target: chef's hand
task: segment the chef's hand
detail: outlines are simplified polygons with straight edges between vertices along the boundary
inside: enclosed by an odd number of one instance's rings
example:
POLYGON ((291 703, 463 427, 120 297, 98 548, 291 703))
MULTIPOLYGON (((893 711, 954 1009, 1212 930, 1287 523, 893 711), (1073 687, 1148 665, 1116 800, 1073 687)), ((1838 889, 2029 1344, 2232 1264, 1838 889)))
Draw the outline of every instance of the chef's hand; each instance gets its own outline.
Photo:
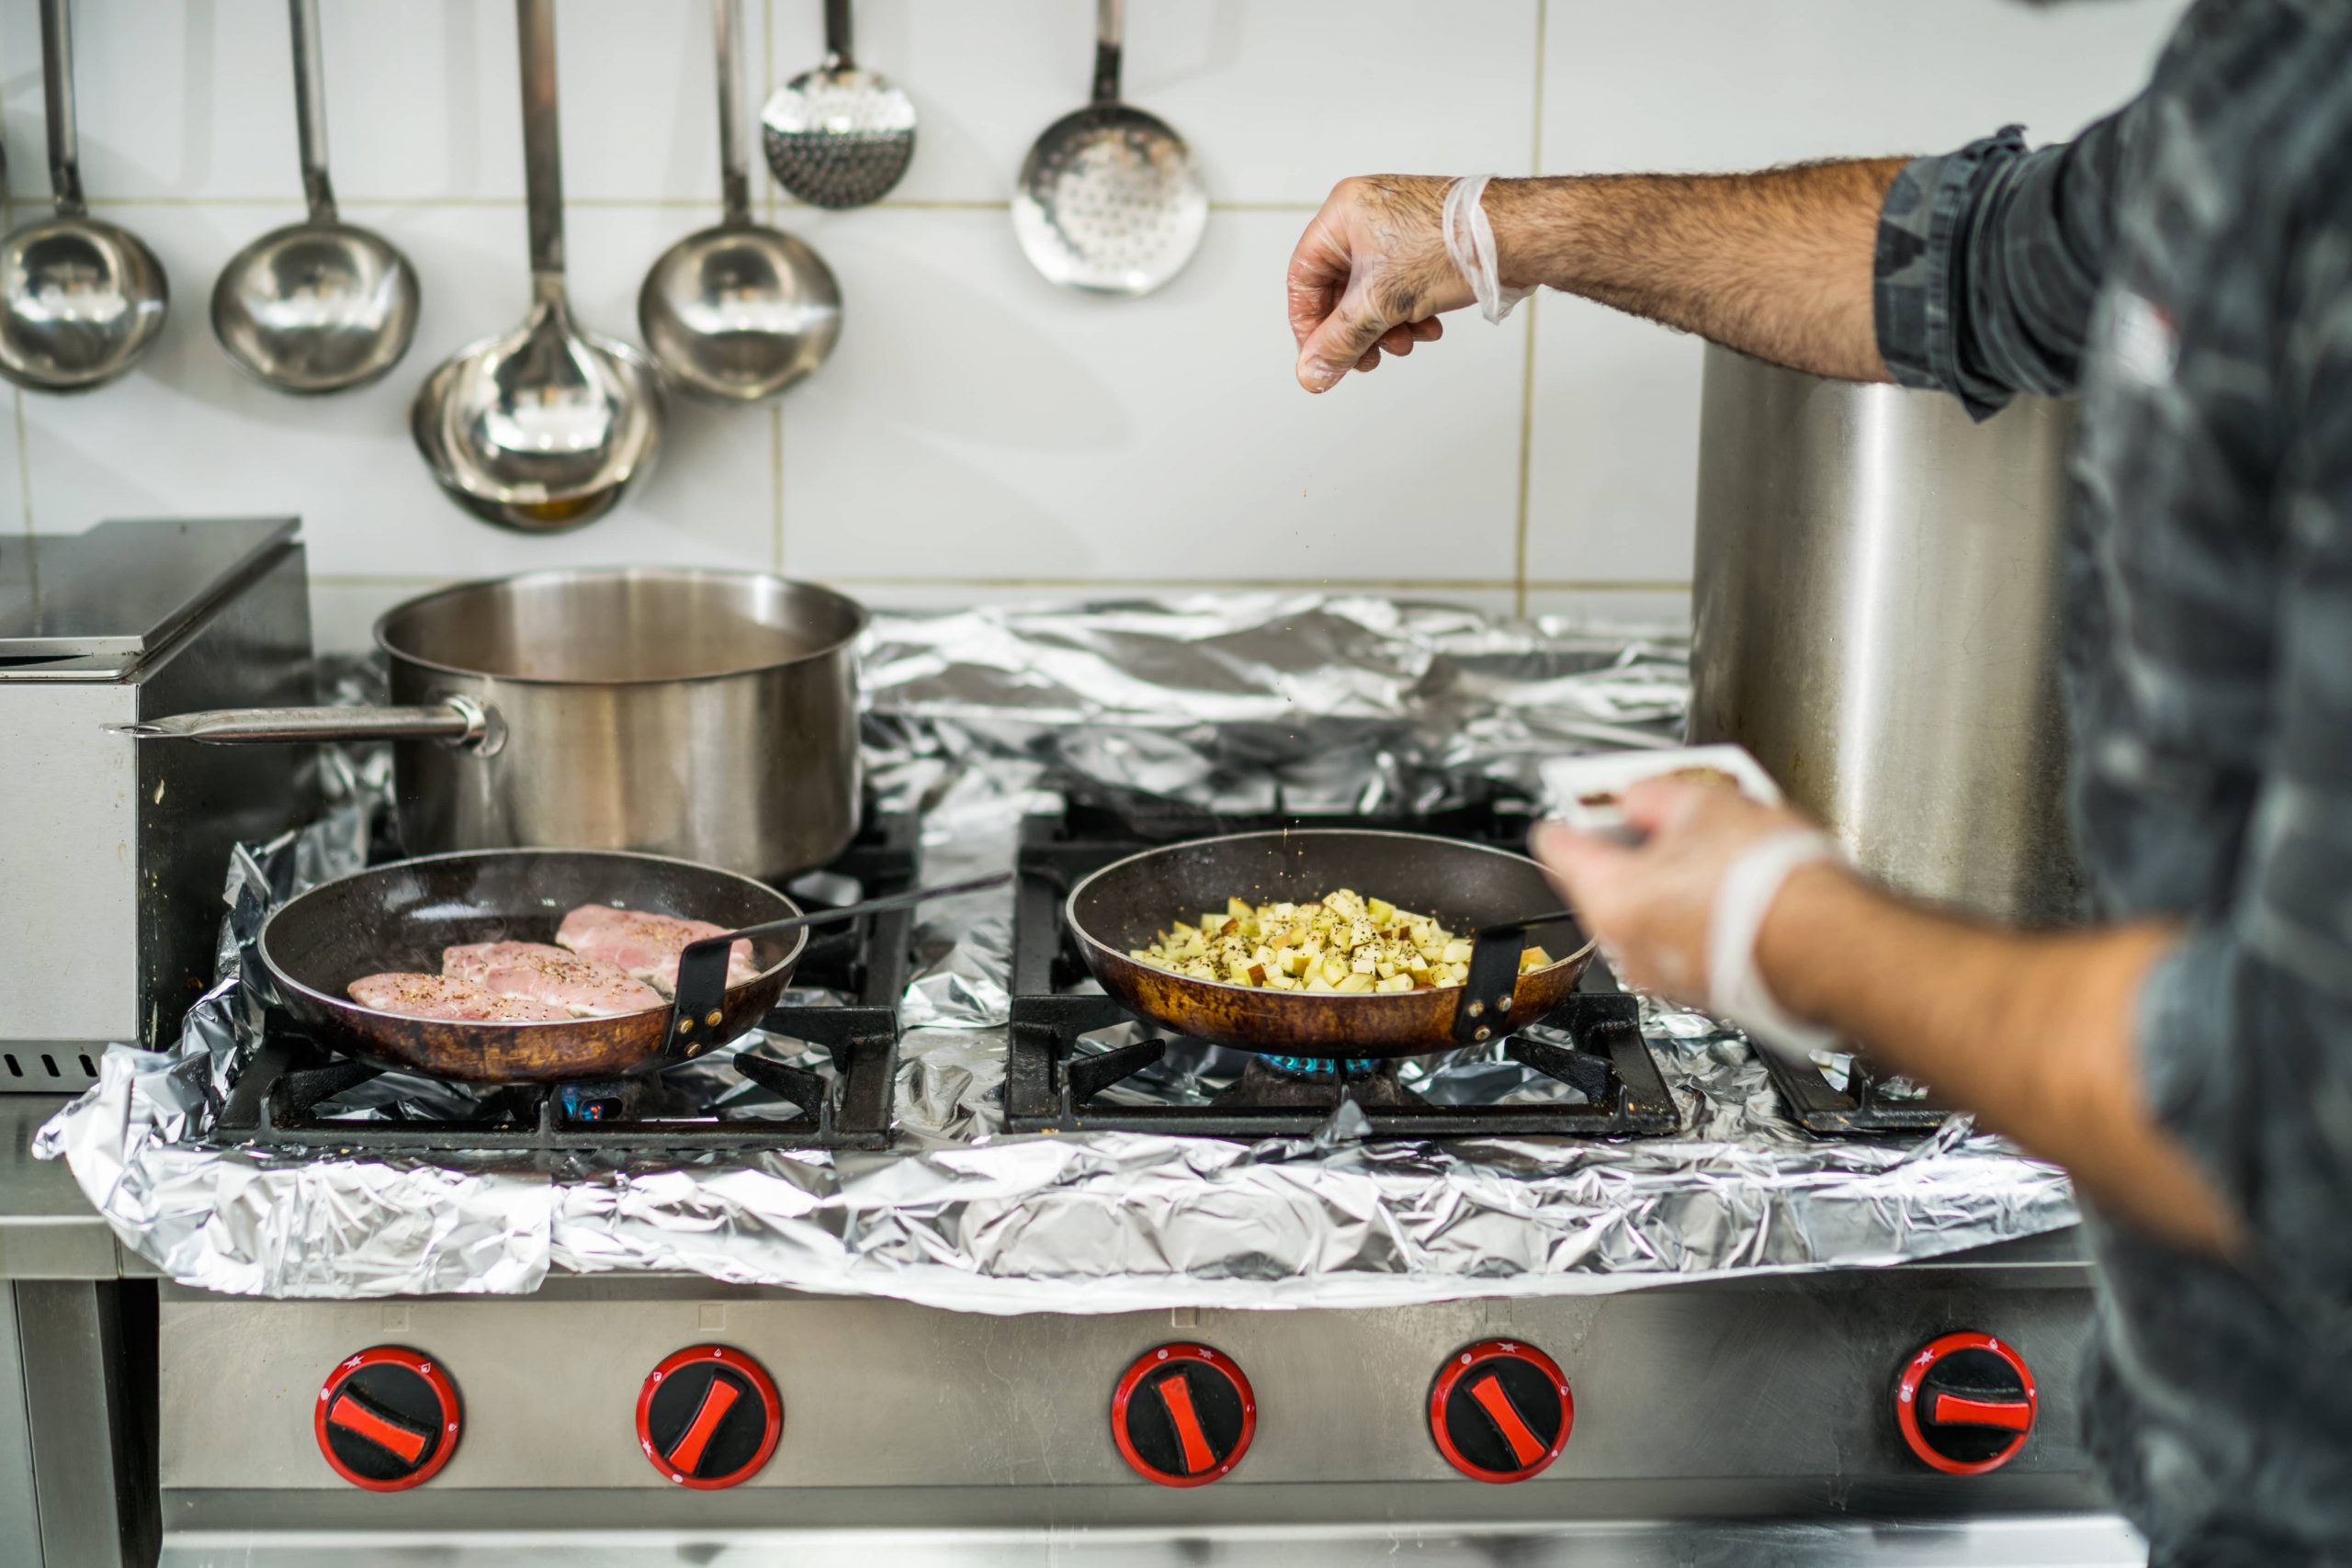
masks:
POLYGON ((1625 981, 1687 1004, 1704 1006, 1709 993, 1708 933, 1716 895, 1728 868, 1743 851, 1765 838, 1813 825, 1792 811, 1759 805, 1728 786, 1653 778, 1628 787, 1620 803, 1626 820, 1647 838, 1632 848, 1546 821, 1535 829, 1532 847, 1578 914, 1586 930, 1611 950, 1625 981))
POLYGON ((1444 248, 1442 231, 1442 205, 1450 177, 1379 175, 1346 179, 1336 186, 1298 243, 1288 268, 1288 312, 1298 351, 1295 374, 1310 393, 1329 389, 1351 368, 1368 372, 1377 367, 1383 351, 1403 356, 1419 342, 1434 341, 1442 333, 1435 314, 1474 303, 1473 292, 1444 248))

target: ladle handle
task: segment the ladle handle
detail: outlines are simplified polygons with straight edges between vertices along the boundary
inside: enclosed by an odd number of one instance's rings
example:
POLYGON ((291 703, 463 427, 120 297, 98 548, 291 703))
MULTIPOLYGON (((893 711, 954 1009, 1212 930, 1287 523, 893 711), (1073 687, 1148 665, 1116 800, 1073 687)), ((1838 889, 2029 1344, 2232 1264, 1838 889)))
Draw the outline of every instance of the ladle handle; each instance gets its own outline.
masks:
POLYGON ((741 71, 739 57, 742 21, 741 0, 713 0, 717 61, 718 130, 724 223, 740 227, 750 223, 749 181, 740 120, 741 111, 738 96, 741 71))
POLYGON ((531 265, 536 296, 544 299, 560 295, 564 270, 562 190, 553 0, 517 0, 526 198, 531 265))
POLYGON ((851 0, 825 0, 826 66, 844 68, 854 66, 851 0))
POLYGON ((41 0, 40 17, 43 50, 43 72, 50 167, 56 210, 60 216, 79 217, 86 212, 79 168, 72 51, 71 22, 66 0, 41 0))
POLYGON ((288 0, 300 164, 311 223, 326 224, 337 221, 336 207, 329 175, 322 53, 316 0, 288 0))
POLYGON ((1098 0, 1098 43, 1091 99, 1095 105, 1110 105, 1119 101, 1121 87, 1123 37, 1124 0, 1098 0))

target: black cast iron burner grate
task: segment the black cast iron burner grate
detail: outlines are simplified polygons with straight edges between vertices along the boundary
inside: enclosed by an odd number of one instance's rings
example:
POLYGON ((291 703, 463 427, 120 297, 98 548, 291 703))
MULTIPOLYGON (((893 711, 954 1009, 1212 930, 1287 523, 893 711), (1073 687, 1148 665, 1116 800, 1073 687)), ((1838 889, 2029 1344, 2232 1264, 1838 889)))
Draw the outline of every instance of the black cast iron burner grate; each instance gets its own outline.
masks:
MULTIPOLYGON (((544 1154, 616 1152, 642 1155, 783 1148, 882 1149, 889 1145, 899 1030, 899 1007, 911 971, 915 911, 900 908, 831 928, 813 928, 793 987, 847 999, 786 1000, 763 1020, 762 1030, 823 1047, 834 1069, 832 1076, 743 1051, 729 1059, 736 1072, 788 1102, 797 1115, 722 1120, 705 1096, 661 1074, 558 1086, 511 1086, 488 1092, 460 1119, 358 1119, 321 1113, 320 1107, 380 1076, 380 1068, 325 1051, 275 1008, 265 1016, 262 1043, 217 1121, 220 1136, 261 1145, 363 1151, 544 1154)), ((920 823, 912 814, 869 814, 865 829, 822 874, 796 882, 796 889, 853 882, 843 899, 886 897, 915 886, 920 873, 920 823)), ((821 907, 833 899, 802 891, 804 907, 821 907)))
POLYGON ((1568 1046, 1518 1032, 1502 1043, 1508 1058, 1579 1090, 1584 1102, 1464 1106, 1426 1104, 1397 1081, 1396 1063, 1346 1058, 1252 1057, 1234 1083, 1210 1104, 1137 1105, 1100 1100, 1103 1091, 1161 1060, 1168 1043, 1156 1037, 1091 1054, 1077 1047, 1082 1037, 1125 1022, 1148 1028, 1108 996, 1071 991, 1087 974, 1061 918, 1069 887, 1091 872, 1155 843, 1220 834, 1296 827, 1383 829, 1439 833, 1516 850, 1523 845, 1533 814, 1524 803, 1498 796, 1432 815, 1213 818, 1157 807, 1144 818, 1091 802, 1023 822, 1017 863, 1012 995, 1004 1095, 1008 1127, 1016 1132, 1137 1131, 1242 1138, 1314 1133, 1344 1100, 1360 1107, 1374 1137, 1609 1136, 1673 1133, 1680 1127, 1679 1111, 1640 1031, 1638 1005, 1597 962, 1566 1005, 1537 1022, 1569 1037, 1568 1046))
POLYGON ((1895 1092, 1856 1058, 1849 1062, 1846 1085, 1841 1088, 1818 1066, 1791 1062, 1777 1053, 1758 1048, 1757 1054, 1766 1066, 1785 1111, 1804 1130, 1825 1137, 1878 1134, 1914 1134, 1939 1127, 1951 1113, 1951 1108, 1928 1096, 1895 1092))

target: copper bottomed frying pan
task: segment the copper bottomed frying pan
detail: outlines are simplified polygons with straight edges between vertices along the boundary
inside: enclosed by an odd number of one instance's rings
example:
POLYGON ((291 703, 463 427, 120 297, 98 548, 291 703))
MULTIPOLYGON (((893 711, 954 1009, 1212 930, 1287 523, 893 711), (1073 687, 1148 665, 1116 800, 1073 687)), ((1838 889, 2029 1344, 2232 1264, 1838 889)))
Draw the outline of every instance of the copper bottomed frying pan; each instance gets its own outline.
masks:
POLYGON ((1595 951, 1533 860, 1493 848, 1426 835, 1355 829, 1310 829, 1235 835, 1161 847, 1114 863, 1078 884, 1067 901, 1066 917, 1091 971, 1107 992, 1133 1011, 1187 1037, 1264 1054, 1316 1057, 1385 1057, 1430 1054, 1498 1036, 1564 1006, 1595 951), (1238 896, 1250 902, 1312 900, 1342 886, 1437 919, 1453 931, 1476 934, 1469 984, 1407 993, 1363 995, 1277 990, 1202 980, 1146 964, 1128 956, 1177 919, 1190 922, 1238 896), (1531 942, 1544 945, 1555 961, 1524 975, 1517 974, 1519 953, 1531 942))
POLYGON ((771 1010, 806 948, 805 931, 752 940, 758 976, 725 992, 719 1023, 674 1048, 672 1008, 558 1022, 478 1023, 427 1020, 368 1010, 349 998, 346 987, 356 978, 390 969, 439 973, 444 946, 505 940, 549 942, 566 911, 590 902, 707 920, 733 930, 798 916, 794 900, 745 875, 657 855, 603 851, 519 850, 459 852, 392 863, 324 884, 280 906, 264 924, 255 950, 289 1014, 327 1047, 383 1066, 479 1083, 530 1083, 613 1077, 741 1035, 771 1010))

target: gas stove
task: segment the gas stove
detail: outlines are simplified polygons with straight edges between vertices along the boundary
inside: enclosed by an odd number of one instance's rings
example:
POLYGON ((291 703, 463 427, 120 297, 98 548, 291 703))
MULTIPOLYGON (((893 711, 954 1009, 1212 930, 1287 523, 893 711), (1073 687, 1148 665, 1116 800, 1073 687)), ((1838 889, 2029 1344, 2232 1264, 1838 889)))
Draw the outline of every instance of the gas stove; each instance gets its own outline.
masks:
POLYGON ((1487 1054, 1544 1080, 1547 1093, 1529 1102, 1433 1103, 1402 1081, 1397 1060, 1220 1054, 1228 1081, 1206 1105, 1174 1099, 1157 1103, 1134 1089, 1178 1047, 1091 985, 1061 911, 1071 887, 1091 873, 1144 849, 1190 839, 1296 827, 1409 829, 1520 851, 1533 821, 1532 807, 1516 797, 1484 792, 1466 804, 1436 813, 1206 815, 1168 806, 1082 798, 1023 821, 1019 845, 1005 1100, 1008 1127, 1018 1132, 1134 1131, 1246 1138, 1313 1133, 1346 1103, 1363 1114, 1355 1131, 1369 1137, 1601 1136, 1673 1133, 1679 1125, 1675 1105, 1640 1030, 1639 1007, 1597 959, 1566 1006, 1496 1043, 1487 1054), (1100 1048, 1090 1038, 1122 1028, 1149 1037, 1100 1048))

